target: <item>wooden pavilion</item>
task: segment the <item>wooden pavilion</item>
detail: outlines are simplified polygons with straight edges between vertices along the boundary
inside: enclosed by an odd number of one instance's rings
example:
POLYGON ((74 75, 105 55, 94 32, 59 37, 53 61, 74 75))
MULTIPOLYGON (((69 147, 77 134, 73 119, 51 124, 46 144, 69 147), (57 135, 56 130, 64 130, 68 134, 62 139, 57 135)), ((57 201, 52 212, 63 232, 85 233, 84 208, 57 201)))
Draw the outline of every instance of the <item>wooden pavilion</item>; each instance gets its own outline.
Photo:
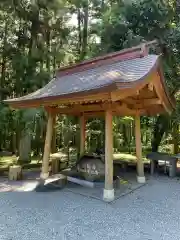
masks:
POLYGON ((85 132, 86 118, 94 116, 105 116, 105 177, 104 200, 110 200, 114 199, 113 179, 113 137, 112 120, 113 116, 133 116, 135 120, 136 154, 137 156, 137 180, 140 184, 145 182, 144 169, 142 158, 141 133, 140 124, 140 116, 143 115, 151 116, 166 112, 171 113, 174 107, 174 99, 170 97, 165 85, 161 65, 160 55, 149 54, 149 47, 155 42, 148 42, 135 47, 85 61, 78 64, 62 68, 58 70, 56 76, 44 87, 32 93, 25 96, 13 99, 9 99, 4 101, 14 108, 31 108, 43 106, 48 113, 48 121, 41 175, 42 180, 48 178, 49 174, 49 160, 51 149, 51 144, 53 129, 53 125, 56 114, 60 114, 75 115, 80 117, 80 132, 81 136, 80 141, 80 148, 81 154, 83 154, 85 145, 85 132))

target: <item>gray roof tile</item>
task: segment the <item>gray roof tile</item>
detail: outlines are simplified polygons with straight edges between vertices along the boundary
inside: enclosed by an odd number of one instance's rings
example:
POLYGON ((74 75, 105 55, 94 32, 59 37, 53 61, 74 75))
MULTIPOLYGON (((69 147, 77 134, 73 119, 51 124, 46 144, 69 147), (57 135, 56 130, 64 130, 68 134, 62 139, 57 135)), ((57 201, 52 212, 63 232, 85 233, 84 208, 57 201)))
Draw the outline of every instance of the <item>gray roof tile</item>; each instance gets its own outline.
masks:
POLYGON ((140 58, 117 62, 106 65, 101 66, 91 69, 75 73, 63 76, 59 76, 51 80, 47 85, 33 93, 27 95, 20 98, 14 99, 12 100, 15 101, 37 99, 56 96, 60 96, 74 93, 78 93, 90 90, 99 89, 106 86, 110 85, 114 82, 119 83, 132 83, 145 77, 155 65, 159 57, 160 56, 154 55, 147 55, 147 56, 140 58))

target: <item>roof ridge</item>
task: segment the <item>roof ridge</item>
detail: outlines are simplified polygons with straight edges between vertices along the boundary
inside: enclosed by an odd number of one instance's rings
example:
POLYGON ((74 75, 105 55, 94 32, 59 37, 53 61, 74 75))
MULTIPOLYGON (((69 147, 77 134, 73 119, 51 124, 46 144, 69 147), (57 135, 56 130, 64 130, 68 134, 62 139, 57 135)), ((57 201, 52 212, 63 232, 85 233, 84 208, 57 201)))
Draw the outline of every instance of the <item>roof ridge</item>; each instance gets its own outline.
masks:
POLYGON ((87 60, 61 68, 57 71, 56 75, 58 76, 62 76, 70 74, 91 68, 91 69, 102 65, 106 65, 108 63, 112 63, 112 62, 129 60, 134 58, 141 57, 142 57, 148 54, 149 50, 149 47, 152 45, 157 44, 157 42, 156 40, 152 40, 154 41, 146 42, 142 43, 134 47, 125 49, 112 53, 107 54, 99 57, 97 57, 87 60))

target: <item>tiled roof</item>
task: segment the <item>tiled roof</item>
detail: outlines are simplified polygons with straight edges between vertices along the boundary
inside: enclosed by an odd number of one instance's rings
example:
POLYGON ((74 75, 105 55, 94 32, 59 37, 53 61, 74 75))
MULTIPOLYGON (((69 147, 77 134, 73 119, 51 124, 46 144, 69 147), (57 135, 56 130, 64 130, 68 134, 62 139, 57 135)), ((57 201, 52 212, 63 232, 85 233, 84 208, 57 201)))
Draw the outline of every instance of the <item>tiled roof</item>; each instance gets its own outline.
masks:
MULTIPOLYGON (((158 60, 159 56, 155 55, 146 55, 146 56, 139 58, 132 59, 123 61, 114 62, 86 70, 61 76, 60 74, 55 78, 50 81, 46 86, 40 89, 33 93, 27 95, 20 98, 14 99, 13 98, 13 102, 19 101, 34 100, 42 99, 50 97, 63 96, 71 94, 75 94, 87 91, 96 90, 106 87, 110 86, 114 83, 118 83, 122 87, 128 87, 134 83, 145 78, 151 71, 155 67, 158 60)), ((12 100, 7 100, 7 102, 12 101, 12 100)))

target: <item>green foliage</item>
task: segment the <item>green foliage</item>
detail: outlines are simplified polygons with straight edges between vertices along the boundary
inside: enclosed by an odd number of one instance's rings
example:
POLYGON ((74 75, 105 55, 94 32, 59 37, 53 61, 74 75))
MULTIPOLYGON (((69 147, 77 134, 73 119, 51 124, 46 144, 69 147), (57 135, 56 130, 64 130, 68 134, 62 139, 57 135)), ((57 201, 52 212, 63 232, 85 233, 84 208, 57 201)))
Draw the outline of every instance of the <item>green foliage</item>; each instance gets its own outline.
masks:
MULTIPOLYGON (((143 41, 158 39, 160 47, 150 50, 157 53, 162 52, 163 62, 165 73, 165 79, 172 94, 176 93, 177 103, 176 110, 171 118, 166 121, 166 117, 160 117, 160 122, 154 118, 141 117, 143 147, 150 148, 153 135, 151 130, 155 129, 158 131, 160 125, 169 126, 166 128, 166 137, 174 122, 179 122, 180 117, 180 101, 178 93, 180 89, 180 69, 179 65, 180 59, 180 10, 176 5, 176 1, 166 1, 158 0, 154 1, 144 0, 134 1, 136 0, 85 0, 54 0, 50 1, 46 0, 16 0, 12 1, 8 0, 0 0, 0 58, 1 62, 0 77, 0 100, 13 97, 18 97, 36 90, 45 85, 55 73, 58 68, 87 58, 133 46, 143 41)), ((0 148, 5 148, 13 151, 17 151, 20 137, 23 130, 28 130, 32 135, 32 150, 37 153, 42 152, 44 142, 46 126, 46 114, 43 109, 19 110, 11 110, 3 104, 0 104, 0 148)), ((114 130, 114 146, 117 151, 121 150, 134 151, 134 123, 132 118, 123 117, 125 118, 114 118, 113 126, 114 130)), ((77 145, 79 141, 79 127, 77 119, 63 116, 58 119, 56 127, 57 133, 57 144, 59 148, 64 147, 77 145)), ((104 121, 101 119, 90 119, 87 125, 87 149, 104 146, 104 121)))

